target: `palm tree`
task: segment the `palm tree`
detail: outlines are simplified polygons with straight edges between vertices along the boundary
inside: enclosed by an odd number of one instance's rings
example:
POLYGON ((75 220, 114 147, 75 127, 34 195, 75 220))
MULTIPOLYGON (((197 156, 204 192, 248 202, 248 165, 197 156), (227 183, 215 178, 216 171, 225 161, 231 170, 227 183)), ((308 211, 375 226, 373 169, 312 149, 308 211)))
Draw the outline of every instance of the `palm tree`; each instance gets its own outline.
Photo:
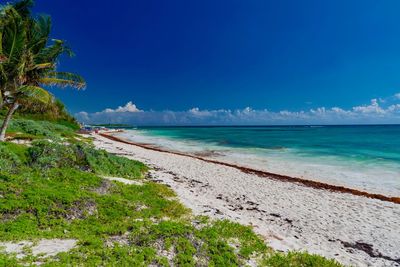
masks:
POLYGON ((6 106, 8 110, 0 130, 0 141, 5 141, 5 133, 12 116, 19 106, 22 100, 32 99, 47 103, 53 100, 51 94, 41 86, 59 86, 64 87, 68 86, 80 89, 84 88, 86 84, 83 78, 75 74, 64 72, 56 72, 57 61, 62 54, 73 55, 71 51, 62 40, 50 40, 51 19, 47 16, 32 17, 30 10, 33 4, 33 0, 23 0, 12 5, 8 5, 1 8, 0 13, 0 93, 1 99, 0 108, 6 106))

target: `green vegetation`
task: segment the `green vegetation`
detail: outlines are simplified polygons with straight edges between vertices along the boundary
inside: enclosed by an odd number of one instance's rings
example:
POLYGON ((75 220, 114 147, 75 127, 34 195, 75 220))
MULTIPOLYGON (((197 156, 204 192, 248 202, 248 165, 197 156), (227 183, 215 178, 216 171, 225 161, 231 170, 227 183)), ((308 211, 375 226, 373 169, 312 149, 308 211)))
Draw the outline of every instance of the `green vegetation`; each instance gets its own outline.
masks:
POLYGON ((249 227, 228 221, 213 221, 206 217, 195 217, 177 200, 173 191, 165 186, 146 179, 147 167, 142 163, 113 155, 94 148, 89 140, 76 135, 77 123, 67 112, 61 102, 53 100, 52 96, 40 86, 47 85, 73 86, 79 89, 85 86, 84 80, 77 75, 56 71, 56 63, 60 55, 72 53, 61 40, 53 40, 49 38, 51 22, 48 16, 33 17, 30 12, 33 2, 29 0, 22 0, 12 5, 0 6, 0 115, 3 119, 0 135, 0 141, 4 141, 6 129, 10 142, 0 142, 0 242, 31 241, 31 245, 24 243, 22 250, 13 254, 0 253, 0 266, 26 266, 40 264, 44 266, 147 266, 151 264, 159 266, 242 266, 254 263, 264 266, 340 266, 337 262, 327 260, 319 256, 302 253, 279 254, 273 251, 249 227), (38 241, 55 238, 62 240, 70 239, 77 244, 69 252, 62 252, 55 255, 35 254, 32 248, 38 241), (106 176, 121 177, 136 181, 132 185, 108 180, 106 176), (10 124, 11 116, 21 107, 14 120, 10 124))
POLYGON ((1 172, 5 170, 11 171, 17 173, 28 168, 41 171, 57 168, 66 168, 82 170, 100 175, 124 177, 129 178, 142 178, 147 170, 147 167, 142 163, 113 155, 101 150, 94 149, 91 145, 81 142, 70 143, 66 142, 62 143, 55 140, 42 140, 33 141, 30 147, 9 143, 0 143, 1 172))
POLYGON ((34 120, 42 120, 55 122, 75 129, 79 129, 79 126, 76 121, 75 118, 70 115, 61 101, 57 99, 55 99, 49 103, 45 104, 39 102, 29 101, 21 105, 19 109, 15 112, 14 118, 22 118, 34 120))
MULTIPOLYGON (((60 100, 56 99, 51 102, 46 104, 38 102, 27 101, 23 104, 21 104, 20 108, 16 111, 10 124, 12 124, 14 120, 18 119, 22 119, 56 122, 54 123, 64 125, 77 130, 79 126, 74 117, 71 116, 67 111, 63 103, 60 100)), ((7 113, 7 109, 2 109, 4 110, 0 110, 0 117, 5 117, 7 113)))
POLYGON ((67 253, 63 252, 51 257, 30 254, 27 247, 25 257, 18 259, 12 254, 0 254, 0 266, 8 266, 28 265, 39 262, 46 266, 145 266, 152 264, 164 266, 242 266, 255 262, 261 266, 341 266, 336 262, 327 260, 322 257, 305 253, 277 253, 268 248, 262 240, 249 227, 228 221, 214 221, 206 217, 194 217, 175 197, 175 193, 165 186, 146 179, 145 174, 148 168, 141 163, 116 156, 94 148, 89 142, 84 142, 81 137, 75 135, 72 128, 51 122, 17 119, 9 129, 23 135, 30 135, 33 141, 28 145, 21 145, 8 142, 0 143, 0 242, 29 240, 35 242, 45 239, 77 239, 77 246, 67 253), (129 185, 102 179, 102 175, 121 177, 137 181, 137 184, 129 185))
POLYGON ((22 105, 33 107, 37 103, 42 103, 46 104, 42 108, 53 101, 51 94, 41 86, 69 86, 80 89, 86 86, 85 82, 82 77, 71 73, 56 71, 57 63, 61 55, 66 54, 72 56, 72 51, 65 45, 64 41, 50 38, 51 22, 50 17, 42 15, 35 18, 31 13, 31 9, 33 5, 33 0, 21 0, 21 1, 3 6, 0 6, 0 111, 3 107, 7 107, 7 111, 0 129, 0 141, 5 141, 5 133, 9 123, 15 111, 22 105))
POLYGON ((75 129, 74 125, 70 126, 65 125, 46 121, 37 121, 26 119, 20 118, 22 119, 15 119, 11 122, 9 127, 7 131, 7 134, 15 139, 26 139, 31 140, 39 138, 48 138, 55 139, 65 137, 73 137, 75 129))

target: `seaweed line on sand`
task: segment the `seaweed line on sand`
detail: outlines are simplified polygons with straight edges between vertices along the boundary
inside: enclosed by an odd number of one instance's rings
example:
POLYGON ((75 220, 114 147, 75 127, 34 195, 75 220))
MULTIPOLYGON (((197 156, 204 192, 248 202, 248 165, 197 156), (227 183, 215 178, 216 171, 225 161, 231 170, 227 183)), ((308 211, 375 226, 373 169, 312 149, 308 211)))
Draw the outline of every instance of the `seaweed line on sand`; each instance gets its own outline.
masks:
POLYGON ((184 156, 200 160, 206 162, 212 163, 234 168, 248 174, 253 174, 264 178, 273 179, 286 182, 297 183, 301 184, 305 186, 317 189, 323 189, 341 193, 346 193, 350 194, 394 203, 396 204, 400 204, 400 197, 391 197, 380 194, 376 194, 363 191, 355 189, 348 188, 343 186, 333 185, 325 183, 301 178, 282 175, 254 169, 233 164, 214 160, 208 159, 193 155, 172 151, 171 151, 154 146, 146 144, 142 144, 129 141, 123 139, 106 133, 99 133, 99 135, 105 138, 115 141, 144 148, 145 149, 161 152, 184 156))

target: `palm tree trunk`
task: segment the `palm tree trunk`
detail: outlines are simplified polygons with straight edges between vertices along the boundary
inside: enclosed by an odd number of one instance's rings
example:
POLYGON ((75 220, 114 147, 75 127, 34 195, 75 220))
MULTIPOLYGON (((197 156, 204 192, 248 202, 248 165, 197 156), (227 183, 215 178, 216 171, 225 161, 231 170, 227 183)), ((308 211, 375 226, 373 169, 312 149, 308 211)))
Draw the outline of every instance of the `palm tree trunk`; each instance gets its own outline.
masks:
POLYGON ((6 141, 5 140, 5 136, 6 130, 10 121, 12 116, 19 106, 20 105, 16 102, 14 102, 8 111, 5 118, 4 119, 3 123, 0 129, 0 142, 6 141))
POLYGON ((4 94, 4 90, 0 89, 0 101, 1 99, 0 107, 0 111, 1 111, 3 107, 4 107, 6 103, 4 94))

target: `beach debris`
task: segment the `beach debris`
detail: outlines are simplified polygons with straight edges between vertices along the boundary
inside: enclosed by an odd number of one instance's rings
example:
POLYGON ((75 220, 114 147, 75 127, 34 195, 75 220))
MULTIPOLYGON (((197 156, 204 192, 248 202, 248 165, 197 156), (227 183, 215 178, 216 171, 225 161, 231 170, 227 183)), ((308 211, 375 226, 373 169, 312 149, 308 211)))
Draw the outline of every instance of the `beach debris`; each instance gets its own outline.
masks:
POLYGON ((400 264, 400 258, 397 258, 397 259, 384 255, 380 252, 374 249, 373 246, 373 245, 367 243, 356 241, 358 242, 352 243, 348 242, 340 240, 339 240, 345 248, 355 249, 358 250, 362 251, 366 253, 371 257, 375 258, 379 258, 384 259, 390 261, 397 262, 395 263, 400 264))
MULTIPOLYGON (((396 201, 384 202, 375 199, 387 200, 377 196, 366 197, 366 195, 336 187, 332 189, 319 184, 306 184, 286 177, 277 177, 272 174, 230 164, 221 163, 211 160, 200 160, 192 155, 184 157, 176 153, 167 153, 139 145, 131 144, 123 149, 122 153, 135 153, 134 159, 144 160, 151 168, 149 180, 171 186, 186 205, 193 209, 196 215, 207 215, 215 219, 229 219, 245 224, 254 226, 255 231, 264 237, 275 250, 284 252, 304 248, 320 251, 321 246, 325 250, 324 256, 337 259, 346 264, 353 265, 370 263, 375 266, 400 266, 397 260, 397 233, 391 233, 385 228, 380 226, 387 223, 392 225, 396 222, 387 214, 398 210, 395 205, 396 201), (374 244, 372 248, 373 257, 363 250, 344 246, 337 238, 337 232, 338 226, 344 226, 343 232, 347 234, 349 244, 354 244, 359 238, 363 237, 365 243, 374 244), (368 217, 368 224, 373 224, 378 232, 372 237, 365 235, 360 227, 366 225, 364 214, 368 217), (353 222, 355 210, 363 212, 360 219, 353 222), (315 227, 314 223, 322 223, 328 227, 315 227), (203 184, 209 184, 209 188, 202 189, 203 184), (313 219, 313 223, 309 225, 309 219, 313 219), (231 211, 240 206, 244 208, 231 211), (374 207, 383 207, 378 210, 374 207), (257 179, 261 177, 270 179, 257 179)), ((101 148, 112 151, 117 149, 99 142, 101 148)), ((97 136, 100 141, 107 140, 97 136)))
POLYGON ((272 213, 268 214, 274 217, 280 218, 282 216, 280 214, 272 213))

